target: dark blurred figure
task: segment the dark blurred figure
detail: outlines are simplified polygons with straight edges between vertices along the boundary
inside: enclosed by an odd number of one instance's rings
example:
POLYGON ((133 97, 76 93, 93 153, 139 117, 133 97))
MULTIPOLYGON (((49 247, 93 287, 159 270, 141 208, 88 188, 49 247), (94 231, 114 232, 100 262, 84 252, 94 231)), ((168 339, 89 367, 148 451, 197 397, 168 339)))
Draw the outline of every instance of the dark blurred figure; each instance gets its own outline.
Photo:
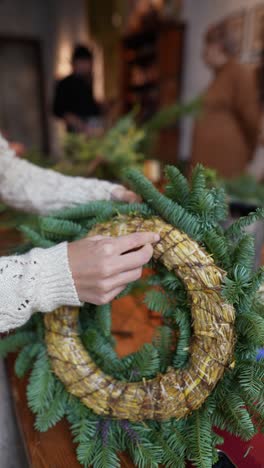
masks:
POLYGON ((53 110, 54 115, 59 118, 64 120, 69 132, 84 133, 90 136, 98 135, 102 130, 101 118, 102 114, 100 106, 96 101, 93 95, 92 82, 92 78, 93 56, 91 51, 86 47, 82 45, 77 45, 73 51, 72 60, 73 73, 68 76, 57 83, 54 97, 53 110))
POLYGON ((235 57, 235 48, 224 24, 210 27, 204 38, 203 59, 205 63, 213 72, 213 80, 203 95, 203 105, 201 116, 196 120, 194 128, 191 162, 192 167, 197 163, 201 163, 216 170, 221 176, 228 177, 236 176, 245 171, 247 166, 254 156, 258 141, 260 122, 260 106, 258 94, 258 89, 255 70, 248 65, 239 63, 235 57))

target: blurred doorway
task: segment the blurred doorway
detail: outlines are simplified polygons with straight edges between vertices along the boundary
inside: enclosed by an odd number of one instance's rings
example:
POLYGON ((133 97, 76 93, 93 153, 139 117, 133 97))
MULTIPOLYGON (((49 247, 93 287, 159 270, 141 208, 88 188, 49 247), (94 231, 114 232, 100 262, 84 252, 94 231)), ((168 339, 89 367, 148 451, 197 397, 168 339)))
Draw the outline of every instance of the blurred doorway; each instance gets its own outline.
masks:
POLYGON ((47 117, 45 97, 44 74, 42 63, 42 53, 40 41, 36 40, 16 37, 0 37, 0 130, 4 132, 8 139, 22 142, 29 148, 34 148, 47 152, 49 147, 47 117))

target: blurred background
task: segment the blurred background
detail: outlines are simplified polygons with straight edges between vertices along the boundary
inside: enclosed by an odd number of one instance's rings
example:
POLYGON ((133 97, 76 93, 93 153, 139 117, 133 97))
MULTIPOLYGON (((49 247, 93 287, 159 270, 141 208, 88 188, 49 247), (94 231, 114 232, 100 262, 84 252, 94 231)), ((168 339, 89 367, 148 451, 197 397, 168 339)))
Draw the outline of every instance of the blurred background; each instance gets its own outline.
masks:
MULTIPOLYGON (((257 0, 202 0, 198 2, 193 0, 82 0, 48 0, 44 2, 36 0, 0 0, 0 129, 12 141, 20 142, 29 150, 42 153, 52 161, 63 158, 63 143, 65 135, 65 123, 62 115, 54 114, 55 82, 73 73, 72 56, 76 45, 87 47, 92 54, 92 73, 91 84, 93 96, 100 108, 90 123, 94 127, 107 129, 129 111, 137 109, 139 123, 146 122, 160 109, 179 102, 186 103, 200 95, 210 81, 212 75, 200 56, 206 30, 212 25, 223 22, 227 25, 226 32, 236 44, 236 58, 240 61, 255 64, 260 59, 262 50, 262 24, 264 20, 264 2, 257 0)), ((165 162, 176 163, 189 160, 191 152, 193 115, 181 120, 172 119, 162 132, 152 156, 165 162)))
POLYGON ((212 181, 224 184, 233 198, 246 201, 250 205, 263 204, 264 126, 263 112, 264 96, 264 2, 259 0, 108 0, 33 0, 0 0, 0 130, 9 141, 18 155, 43 166, 48 166, 70 175, 93 176, 122 181, 122 169, 132 166, 141 168, 153 182, 162 184, 162 165, 176 163, 187 175, 195 164, 200 163, 211 169, 210 175, 212 181))

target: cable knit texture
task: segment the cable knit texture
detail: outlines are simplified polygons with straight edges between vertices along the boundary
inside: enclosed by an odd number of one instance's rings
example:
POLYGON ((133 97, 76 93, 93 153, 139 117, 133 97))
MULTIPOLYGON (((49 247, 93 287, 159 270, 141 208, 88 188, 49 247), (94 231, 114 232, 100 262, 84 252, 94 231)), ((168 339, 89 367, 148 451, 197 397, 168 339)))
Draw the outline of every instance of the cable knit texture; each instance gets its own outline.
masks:
MULTIPOLYGON (((49 312, 62 305, 76 306, 81 304, 78 297, 68 262, 67 243, 63 243, 48 249, 33 249, 28 254, 0 258, 0 333, 23 325, 35 311, 49 312)), ((111 199, 111 193, 118 185, 95 179, 76 178, 64 176, 51 170, 46 170, 33 165, 27 161, 18 159, 0 134, 0 198, 10 206, 30 212, 41 214, 46 214, 64 207, 72 206, 92 200, 111 199)))
POLYGON ((111 193, 118 185, 96 179, 86 179, 79 177, 68 177, 51 170, 43 169, 36 166, 25 160, 17 158, 14 153, 9 147, 7 142, 0 136, 0 198, 10 206, 26 211, 39 214, 47 214, 67 206, 68 207, 87 202, 89 200, 111 199, 111 193))
POLYGON ((64 304, 76 306, 80 304, 71 273, 68 262, 67 249, 67 243, 63 243, 48 249, 33 249, 27 254, 18 256, 2 257, 0 261, 0 331, 3 332, 23 325, 35 311, 49 312, 64 304))

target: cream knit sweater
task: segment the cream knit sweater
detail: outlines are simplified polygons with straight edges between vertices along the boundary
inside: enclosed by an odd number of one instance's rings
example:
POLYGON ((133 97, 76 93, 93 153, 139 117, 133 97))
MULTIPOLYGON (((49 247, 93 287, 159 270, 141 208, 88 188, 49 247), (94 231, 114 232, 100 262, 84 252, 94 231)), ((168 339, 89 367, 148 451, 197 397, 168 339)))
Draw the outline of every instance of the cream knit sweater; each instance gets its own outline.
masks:
MULTIPOLYGON (((68 262, 67 243, 65 242, 54 247, 46 249, 35 248, 26 254, 17 256, 0 257, 0 333, 20 326, 26 322, 35 311, 49 312, 62 305, 76 306, 80 304, 68 262)), ((0 199, 10 206, 26 211, 41 214, 46 214, 58 209, 86 202, 89 200, 110 199, 113 190, 117 185, 95 179, 85 179, 78 177, 67 177, 50 170, 40 168, 24 160, 18 159, 0 134, 0 199)))

